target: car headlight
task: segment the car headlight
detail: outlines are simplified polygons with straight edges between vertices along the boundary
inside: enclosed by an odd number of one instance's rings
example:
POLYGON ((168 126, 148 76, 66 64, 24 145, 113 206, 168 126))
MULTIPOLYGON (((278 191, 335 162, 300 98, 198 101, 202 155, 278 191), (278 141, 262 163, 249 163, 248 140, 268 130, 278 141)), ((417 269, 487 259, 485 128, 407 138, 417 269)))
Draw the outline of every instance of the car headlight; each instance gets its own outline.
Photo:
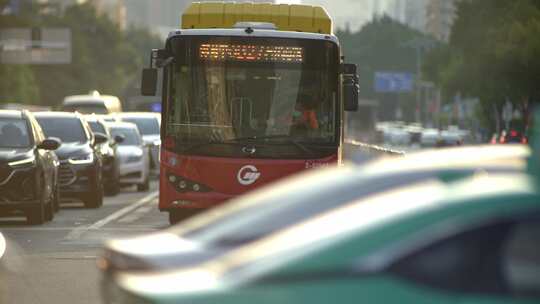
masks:
POLYGON ((32 157, 24 159, 16 161, 14 161, 7 164, 11 167, 16 167, 34 165, 35 163, 35 156, 30 156, 32 157))
POLYGON ((69 163, 72 164, 88 164, 93 163, 94 159, 93 154, 90 154, 86 155, 78 156, 70 158, 69 159, 69 163))

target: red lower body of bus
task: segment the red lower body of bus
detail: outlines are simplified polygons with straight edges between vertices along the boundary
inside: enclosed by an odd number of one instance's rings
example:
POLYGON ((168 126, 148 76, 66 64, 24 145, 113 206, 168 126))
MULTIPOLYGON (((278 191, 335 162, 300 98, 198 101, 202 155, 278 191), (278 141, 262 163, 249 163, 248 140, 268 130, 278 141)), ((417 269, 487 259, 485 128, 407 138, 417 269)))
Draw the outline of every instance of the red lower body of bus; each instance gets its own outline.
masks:
POLYGON ((319 159, 293 159, 289 160, 228 158, 178 155, 163 149, 161 153, 160 174, 160 187, 159 210, 164 211, 172 211, 180 208, 201 209, 214 207, 234 197, 273 182, 284 177, 312 168, 338 164, 338 152, 331 156, 319 159))

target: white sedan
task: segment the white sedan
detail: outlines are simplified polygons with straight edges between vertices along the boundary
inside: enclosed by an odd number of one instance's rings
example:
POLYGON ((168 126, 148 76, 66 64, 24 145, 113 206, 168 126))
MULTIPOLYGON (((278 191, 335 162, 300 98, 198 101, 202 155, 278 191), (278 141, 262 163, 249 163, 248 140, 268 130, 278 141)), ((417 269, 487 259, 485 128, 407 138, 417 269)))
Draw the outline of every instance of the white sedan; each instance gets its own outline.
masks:
POLYGON ((147 191, 149 188, 149 157, 148 148, 145 144, 139 131, 136 125, 132 123, 122 122, 116 122, 112 123, 108 123, 113 137, 118 144, 117 153, 120 160, 120 165, 119 169, 120 173, 120 185, 137 185, 138 191, 147 191))

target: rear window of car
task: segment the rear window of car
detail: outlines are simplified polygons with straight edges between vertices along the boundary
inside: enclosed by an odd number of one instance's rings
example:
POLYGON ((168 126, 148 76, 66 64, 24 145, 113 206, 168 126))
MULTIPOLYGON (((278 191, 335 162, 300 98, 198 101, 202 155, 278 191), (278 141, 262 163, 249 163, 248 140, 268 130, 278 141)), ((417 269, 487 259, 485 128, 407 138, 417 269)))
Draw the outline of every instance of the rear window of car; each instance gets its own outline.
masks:
POLYGON ((93 133, 99 133, 106 134, 106 130, 105 130, 104 126, 96 121, 89 121, 88 123, 93 133))
POLYGON ((121 120, 128 122, 133 123, 138 126, 139 132, 143 135, 158 135, 160 134, 160 130, 158 122, 159 121, 155 118, 144 117, 136 118, 131 117, 129 118, 124 118, 121 120))
POLYGON ((113 137, 120 135, 124 136, 124 140, 118 145, 124 146, 137 145, 135 146, 141 145, 140 135, 138 134, 136 130, 132 129, 124 128, 112 128, 111 131, 113 137))
POLYGON ((83 127, 82 123, 79 118, 73 117, 57 117, 52 116, 48 117, 36 117, 44 132, 47 137, 55 137, 60 139, 64 143, 84 143, 89 140, 83 127))
POLYGON ((31 146, 32 142, 29 131, 27 123, 24 119, 20 118, 0 118, 0 148, 27 148, 31 146))

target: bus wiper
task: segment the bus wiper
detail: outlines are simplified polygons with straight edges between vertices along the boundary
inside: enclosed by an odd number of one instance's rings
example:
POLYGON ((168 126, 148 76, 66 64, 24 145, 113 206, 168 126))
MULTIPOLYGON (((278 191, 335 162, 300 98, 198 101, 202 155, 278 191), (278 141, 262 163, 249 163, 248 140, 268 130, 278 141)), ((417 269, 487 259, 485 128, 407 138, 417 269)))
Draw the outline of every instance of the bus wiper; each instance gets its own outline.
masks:
MULTIPOLYGON (((291 138, 290 135, 286 134, 282 134, 280 135, 255 136, 236 138, 231 140, 231 141, 236 142, 256 142, 260 140, 271 139, 285 139, 285 141, 281 141, 281 143, 285 143, 292 144, 304 152, 309 154, 313 154, 315 152, 301 143, 291 138)), ((268 144, 267 142, 264 144, 268 144)))
POLYGON ((186 148, 182 150, 182 153, 187 153, 191 152, 196 149, 208 146, 219 144, 237 144, 239 143, 225 141, 227 142, 219 141, 208 141, 210 142, 199 143, 191 145, 186 148))
POLYGON ((232 139, 232 141, 238 141, 255 140, 274 139, 286 138, 290 138, 290 135, 286 134, 276 134, 278 135, 273 135, 257 136, 257 135, 245 137, 241 137, 232 139))

